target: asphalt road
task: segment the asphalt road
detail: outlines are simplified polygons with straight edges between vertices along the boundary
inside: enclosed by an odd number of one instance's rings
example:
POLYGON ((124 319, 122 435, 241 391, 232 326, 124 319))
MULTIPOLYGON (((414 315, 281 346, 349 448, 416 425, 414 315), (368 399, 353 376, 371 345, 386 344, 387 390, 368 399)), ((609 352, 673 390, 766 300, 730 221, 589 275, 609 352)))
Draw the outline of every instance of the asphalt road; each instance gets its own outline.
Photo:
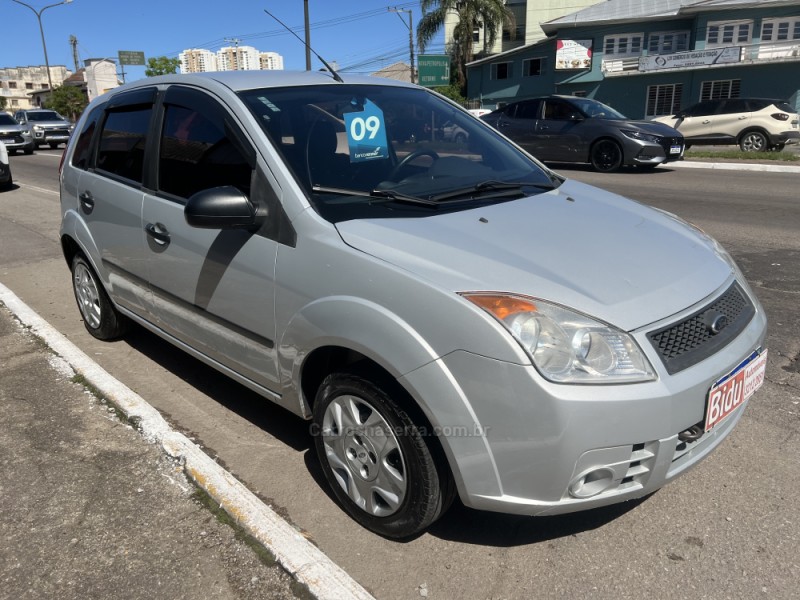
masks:
POLYGON ((720 240, 741 265, 770 316, 768 381, 753 399, 734 433, 715 453, 694 470, 643 501, 572 515, 534 519, 478 512, 457 505, 425 535, 406 543, 390 542, 361 530, 326 495, 304 422, 271 405, 144 331, 136 331, 124 341, 103 344, 85 333, 70 291, 69 275, 58 245, 57 152, 43 151, 31 156, 12 156, 13 175, 20 187, 0 195, 0 281, 99 363, 160 410, 176 428, 191 435, 243 481, 302 530, 334 560, 378 598, 577 598, 796 598, 800 571, 800 460, 800 323, 796 309, 800 288, 800 174, 660 168, 650 173, 597 174, 580 168, 558 167, 564 175, 610 189, 687 218, 720 240))

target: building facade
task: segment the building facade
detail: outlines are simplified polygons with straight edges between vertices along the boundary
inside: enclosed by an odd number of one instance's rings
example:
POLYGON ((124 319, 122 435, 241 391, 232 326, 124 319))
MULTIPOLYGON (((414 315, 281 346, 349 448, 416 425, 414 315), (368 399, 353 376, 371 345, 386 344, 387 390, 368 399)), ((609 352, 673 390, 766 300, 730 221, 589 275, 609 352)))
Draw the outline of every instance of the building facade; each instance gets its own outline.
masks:
POLYGON ((230 46, 221 48, 216 54, 218 70, 222 71, 235 70, 260 70, 260 53, 256 48, 249 46, 230 46))
POLYGON ((491 107, 525 98, 554 93, 588 96, 609 104, 632 118, 650 118, 674 113, 679 109, 704 99, 738 97, 767 97, 785 100, 797 108, 800 101, 800 0, 644 0, 634 3, 624 0, 609 0, 543 24, 541 29, 549 36, 545 40, 476 61, 468 65, 468 95, 491 107))
POLYGON ((84 78, 86 85, 86 92, 89 101, 119 86, 120 84, 117 74, 117 64, 111 59, 103 58, 105 59, 88 59, 85 61, 84 74, 84 78))
POLYGON ((261 52, 259 56, 260 64, 260 69, 265 70, 284 70, 284 63, 282 55, 274 52, 261 52))
MULTIPOLYGON (((0 68, 0 94, 6 101, 6 111, 13 111, 40 107, 38 102, 43 95, 34 93, 48 90, 49 86, 46 66, 36 66, 5 68, 0 68)), ((72 73, 64 66, 54 66, 50 65, 50 73, 54 88, 60 86, 72 73)))
POLYGON ((216 54, 208 50, 202 49, 187 49, 179 54, 180 68, 181 73, 213 72, 218 70, 216 54))

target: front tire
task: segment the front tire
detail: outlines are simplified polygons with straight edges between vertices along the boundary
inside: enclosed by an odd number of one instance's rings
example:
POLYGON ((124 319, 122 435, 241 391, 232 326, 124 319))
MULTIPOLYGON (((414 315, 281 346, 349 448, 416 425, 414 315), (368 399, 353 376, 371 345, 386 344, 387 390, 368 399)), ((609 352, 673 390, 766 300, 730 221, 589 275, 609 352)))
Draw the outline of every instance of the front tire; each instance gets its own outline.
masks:
POLYGON ((767 150, 768 142, 766 135, 759 131, 749 131, 742 136, 739 143, 740 149, 744 152, 762 152, 767 150))
POLYGON ((600 172, 612 172, 617 170, 622 166, 623 156, 622 148, 615 141, 607 139, 597 141, 592 147, 590 154, 590 161, 594 169, 600 172))
POLYGON ((355 373, 344 372, 329 375, 320 386, 314 405, 313 417, 316 430, 315 448, 327 482, 339 502, 352 517, 363 526, 380 535, 395 539, 408 538, 424 530, 444 512, 452 500, 454 487, 449 471, 433 445, 425 426, 415 421, 397 400, 403 392, 390 383, 380 385, 355 373))
POLYGON ((129 321, 119 313, 112 303, 89 262, 83 254, 79 253, 74 256, 71 266, 73 289, 76 300, 87 331, 95 338, 103 340, 114 340, 126 332, 129 326, 129 321))

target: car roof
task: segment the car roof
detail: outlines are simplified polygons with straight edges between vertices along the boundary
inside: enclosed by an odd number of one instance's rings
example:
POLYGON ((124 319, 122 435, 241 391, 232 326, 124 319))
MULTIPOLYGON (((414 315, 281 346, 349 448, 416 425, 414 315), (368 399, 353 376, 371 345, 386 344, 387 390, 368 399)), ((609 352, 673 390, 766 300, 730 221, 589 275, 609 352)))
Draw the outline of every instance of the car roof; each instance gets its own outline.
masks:
MULTIPOLYGON (((144 79, 116 88, 104 96, 109 97, 126 90, 157 85, 183 83, 211 89, 221 85, 235 92, 264 88, 319 85, 343 85, 334 79, 330 72, 326 71, 243 70, 241 71, 225 71, 166 75, 144 79)), ((340 74, 344 84, 371 85, 379 85, 399 87, 416 87, 414 85, 396 80, 364 75, 345 74, 340 74)))

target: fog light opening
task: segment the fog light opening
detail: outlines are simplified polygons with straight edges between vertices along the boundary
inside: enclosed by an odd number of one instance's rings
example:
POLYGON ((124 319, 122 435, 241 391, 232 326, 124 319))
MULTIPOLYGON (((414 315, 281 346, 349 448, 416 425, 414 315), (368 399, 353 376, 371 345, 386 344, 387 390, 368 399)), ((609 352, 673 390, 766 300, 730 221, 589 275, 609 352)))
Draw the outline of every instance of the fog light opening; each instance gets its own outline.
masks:
POLYGON ((582 474, 571 483, 568 490, 570 495, 576 498, 581 499, 590 498, 606 491, 615 485, 614 472, 611 468, 604 467, 592 469, 582 474))

